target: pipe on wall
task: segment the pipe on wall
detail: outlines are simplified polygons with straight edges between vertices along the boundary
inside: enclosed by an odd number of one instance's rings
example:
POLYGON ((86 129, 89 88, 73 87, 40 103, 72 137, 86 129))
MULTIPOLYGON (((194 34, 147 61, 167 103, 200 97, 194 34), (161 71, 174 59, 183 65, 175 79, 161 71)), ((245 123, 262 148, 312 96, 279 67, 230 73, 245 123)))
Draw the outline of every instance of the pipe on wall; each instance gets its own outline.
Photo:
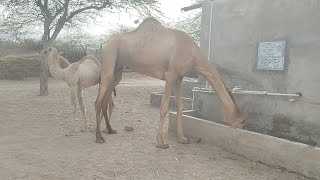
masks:
MULTIPOLYGON (((252 91, 246 90, 232 89, 230 92, 233 94, 240 94, 257 95, 262 95, 279 96, 296 97, 300 97, 303 95, 300 92, 296 93, 277 93, 265 91, 252 91)), ((215 91, 211 89, 205 88, 194 87, 192 90, 192 92, 193 92, 212 93, 213 95, 215 92, 215 91)))
MULTIPOLYGON (((212 13, 213 5, 213 1, 210 1, 210 18, 209 29, 208 48, 208 53, 207 55, 208 61, 210 60, 211 48, 211 42, 212 26, 212 13)), ((206 88, 208 88, 208 82, 206 79, 206 88)))
MULTIPOLYGON (((290 102, 294 102, 297 99, 294 99, 302 96, 302 93, 298 92, 299 93, 277 93, 265 91, 258 91, 242 90, 239 87, 235 86, 230 92, 233 94, 238 94, 255 95, 261 95, 276 96, 291 97, 293 97, 289 99, 290 102)), ((190 98, 185 98, 192 101, 191 108, 191 110, 194 110, 194 106, 195 92, 214 94, 215 94, 215 91, 211 88, 206 88, 194 87, 192 90, 192 99, 190 98)))

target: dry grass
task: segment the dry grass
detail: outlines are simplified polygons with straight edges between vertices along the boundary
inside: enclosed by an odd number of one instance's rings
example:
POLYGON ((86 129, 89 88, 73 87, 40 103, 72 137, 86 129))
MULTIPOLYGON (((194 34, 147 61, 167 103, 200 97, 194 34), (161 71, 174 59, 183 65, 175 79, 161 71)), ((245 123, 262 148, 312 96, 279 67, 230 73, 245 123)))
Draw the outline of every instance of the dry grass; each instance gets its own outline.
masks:
MULTIPOLYGON (((38 53, 33 53, 29 54, 11 55, 10 55, 0 58, 0 79, 19 80, 23 80, 24 78, 31 77, 39 77, 40 71, 40 57, 38 53)), ((60 63, 63 69, 69 65, 68 61, 64 58, 60 56, 60 63)))

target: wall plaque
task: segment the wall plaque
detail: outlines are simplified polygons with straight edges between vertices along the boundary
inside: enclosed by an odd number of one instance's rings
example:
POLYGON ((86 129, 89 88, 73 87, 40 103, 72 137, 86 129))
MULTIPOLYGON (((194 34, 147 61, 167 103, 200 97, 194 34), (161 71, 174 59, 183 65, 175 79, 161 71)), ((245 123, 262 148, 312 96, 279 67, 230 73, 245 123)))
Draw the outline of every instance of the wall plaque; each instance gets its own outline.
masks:
POLYGON ((284 68, 285 45, 285 41, 280 41, 276 42, 259 42, 258 49, 258 56, 257 69, 262 70, 283 70, 284 68))

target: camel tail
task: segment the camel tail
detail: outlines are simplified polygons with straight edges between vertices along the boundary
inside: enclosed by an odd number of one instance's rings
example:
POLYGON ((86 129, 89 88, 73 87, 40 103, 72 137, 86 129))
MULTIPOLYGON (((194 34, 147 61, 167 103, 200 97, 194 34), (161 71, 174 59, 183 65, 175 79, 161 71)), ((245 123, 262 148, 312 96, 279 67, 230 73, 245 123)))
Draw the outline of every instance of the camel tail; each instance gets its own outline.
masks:
POLYGON ((116 88, 114 86, 113 93, 114 91, 114 96, 116 96, 116 88))
POLYGON ((207 60, 202 54, 199 54, 198 59, 196 59, 197 64, 196 62, 194 69, 195 71, 199 73, 206 78, 209 83, 214 89, 219 99, 223 106, 224 121, 228 124, 239 128, 243 128, 244 126, 245 120, 241 115, 240 111, 234 98, 230 92, 228 92, 223 81, 220 76, 216 68, 211 64, 207 60))
MULTIPOLYGON (((101 77, 100 75, 98 82, 98 84, 96 85, 100 86, 101 81, 101 77)), ((116 96, 116 88, 114 87, 113 91, 115 98, 116 96)))

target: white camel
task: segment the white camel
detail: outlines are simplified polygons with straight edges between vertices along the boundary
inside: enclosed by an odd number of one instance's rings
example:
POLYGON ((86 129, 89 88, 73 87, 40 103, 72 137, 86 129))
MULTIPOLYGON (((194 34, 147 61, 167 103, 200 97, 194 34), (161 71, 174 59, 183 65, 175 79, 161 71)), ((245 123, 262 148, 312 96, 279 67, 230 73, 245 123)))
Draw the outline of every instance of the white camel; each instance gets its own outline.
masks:
MULTIPOLYGON (((82 112, 83 121, 83 125, 81 131, 85 132, 88 129, 86 113, 86 109, 83 98, 83 89, 89 87, 94 86, 100 83, 101 67, 100 63, 94 56, 90 55, 85 56, 82 60, 71 64, 63 69, 60 64, 61 57, 56 49, 50 46, 49 48, 42 50, 39 57, 46 59, 48 63, 50 73, 55 79, 64 80, 70 88, 71 96, 71 102, 73 109, 73 119, 76 120, 77 106, 76 99, 78 99, 81 112, 82 112)), ((107 130, 109 134, 114 134, 117 132, 112 129, 109 123, 110 118, 114 107, 113 101, 111 97, 106 108, 102 111, 105 119, 107 130), (107 111, 109 107, 109 117, 107 111)), ((114 95, 116 95, 115 88, 114 89, 114 95)))

